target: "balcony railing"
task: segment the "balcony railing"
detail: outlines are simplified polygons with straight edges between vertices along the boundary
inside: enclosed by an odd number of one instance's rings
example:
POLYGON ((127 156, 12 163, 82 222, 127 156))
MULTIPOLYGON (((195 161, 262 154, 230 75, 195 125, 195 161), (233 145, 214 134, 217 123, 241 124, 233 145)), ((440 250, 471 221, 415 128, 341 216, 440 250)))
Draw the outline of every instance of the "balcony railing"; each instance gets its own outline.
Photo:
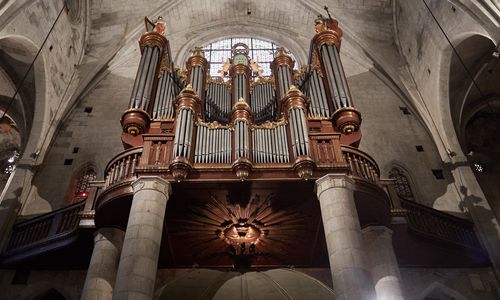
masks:
POLYGON ((365 153, 353 147, 342 145, 342 153, 345 161, 349 164, 350 168, 350 175, 354 177, 362 178, 373 183, 378 183, 379 179, 380 173, 379 169, 375 161, 369 156, 365 153))
POLYGON ((54 240, 72 233, 78 228, 79 220, 80 220, 79 213, 84 209, 85 201, 82 201, 77 203, 32 219, 15 224, 13 228, 11 236, 4 255, 8 255, 22 249, 29 248, 46 242, 50 240, 54 240))
POLYGON ((458 246, 477 249, 483 249, 480 242, 475 233, 473 227, 473 223, 467 220, 456 217, 431 208, 417 203, 413 201, 407 200, 400 198, 399 200, 401 207, 405 212, 406 217, 409 230, 415 233, 426 237, 443 241, 454 244, 458 246))
POLYGON ((107 166, 105 170, 105 188, 106 188, 118 182, 134 177, 136 168, 140 161, 141 155, 143 150, 141 146, 124 151, 113 158, 107 166))

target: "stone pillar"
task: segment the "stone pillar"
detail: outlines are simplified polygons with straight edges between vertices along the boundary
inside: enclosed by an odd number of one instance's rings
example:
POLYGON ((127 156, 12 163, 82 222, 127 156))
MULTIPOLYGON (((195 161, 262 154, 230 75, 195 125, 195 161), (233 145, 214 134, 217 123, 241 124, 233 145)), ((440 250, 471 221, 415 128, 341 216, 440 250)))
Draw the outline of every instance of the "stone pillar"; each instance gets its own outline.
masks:
POLYGON ((94 239, 94 247, 83 290, 81 300, 94 299, 102 299, 100 300, 112 299, 113 289, 115 282, 119 260, 125 234, 125 232, 116 228, 101 228, 96 231, 94 239))
POLYGON ((167 201, 171 192, 171 188, 170 183, 157 176, 145 176, 139 178, 132 183, 134 194, 126 231, 124 244, 120 259, 113 299, 152 299, 154 291, 163 225, 167 201))
POLYGON ((337 299, 375 300, 375 292, 369 269, 360 226, 353 193, 354 181, 344 174, 328 174, 316 181, 316 188, 317 196, 320 202, 321 211, 326 239, 333 282, 334 291, 337 299))
POLYGON ((375 288, 377 299, 382 300, 400 300, 404 299, 401 284, 401 278, 399 269, 392 243, 392 230, 384 226, 370 226, 363 229, 362 231, 370 268, 372 278, 375 288))

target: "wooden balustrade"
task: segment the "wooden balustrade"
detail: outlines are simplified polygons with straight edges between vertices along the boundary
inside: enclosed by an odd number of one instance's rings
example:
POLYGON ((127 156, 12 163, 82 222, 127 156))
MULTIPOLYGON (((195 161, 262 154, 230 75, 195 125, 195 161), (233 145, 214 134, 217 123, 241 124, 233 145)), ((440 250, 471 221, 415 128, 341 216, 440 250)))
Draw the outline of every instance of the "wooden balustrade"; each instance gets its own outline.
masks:
POLYGON ((483 249, 474 231, 472 222, 450 215, 412 201, 400 198, 399 201, 403 210, 405 210, 405 214, 407 221, 409 230, 421 235, 431 238, 451 243, 463 247, 478 249, 483 249))
POLYGON ((342 151, 344 160, 350 165, 350 170, 349 175, 360 178, 364 179, 373 183, 378 183, 379 181, 380 172, 378 167, 375 161, 369 156, 356 148, 348 146, 341 146, 342 151))
POLYGON ((105 186, 106 188, 114 184, 133 177, 135 173, 136 168, 139 164, 142 152, 142 147, 137 147, 125 151, 119 154, 113 158, 107 166, 105 170, 105 186))
POLYGON ((8 244, 5 253, 13 252, 19 249, 29 247, 43 242, 47 240, 51 239, 71 233, 78 228, 79 220, 79 213, 84 209, 85 201, 82 201, 66 207, 32 219, 15 224, 8 244))

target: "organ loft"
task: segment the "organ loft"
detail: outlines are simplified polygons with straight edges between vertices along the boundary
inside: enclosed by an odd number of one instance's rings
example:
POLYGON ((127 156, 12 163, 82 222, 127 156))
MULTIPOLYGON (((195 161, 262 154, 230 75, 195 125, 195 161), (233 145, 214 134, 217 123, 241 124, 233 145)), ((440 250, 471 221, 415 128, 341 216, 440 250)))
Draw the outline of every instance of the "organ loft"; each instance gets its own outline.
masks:
MULTIPOLYGON (((351 94, 339 53, 342 42, 342 31, 337 21, 329 17, 318 16, 312 29, 308 65, 297 66, 291 53, 279 46, 274 53, 270 75, 264 75, 262 64, 251 58, 249 45, 239 42, 231 45, 231 56, 220 64, 217 76, 213 76, 203 48, 195 47, 182 69, 174 65, 165 21, 160 17, 154 22, 146 20, 147 30, 139 40, 141 58, 128 104, 121 118, 123 150, 112 159, 82 201, 61 213, 72 216, 66 228, 81 240, 94 234, 93 244, 86 246, 88 268, 81 299, 153 299, 176 299, 167 289, 157 292, 157 269, 192 268, 223 270, 232 276, 255 276, 280 269, 326 268, 331 286, 317 281, 318 288, 299 290, 298 295, 325 299, 403 299, 402 282, 398 264, 445 260, 451 264, 463 262, 471 266, 489 265, 489 258, 474 232, 472 224, 400 197, 392 179, 382 177, 375 159, 358 148, 362 140, 362 114, 351 94), (420 252, 418 259, 408 254, 412 251, 420 252), (83 226, 89 222, 96 227, 83 226)), ((29 224, 15 226, 3 263, 17 264, 22 260, 15 250, 25 246, 29 224)), ((231 299, 233 290, 221 288, 206 292, 206 299, 231 299)))

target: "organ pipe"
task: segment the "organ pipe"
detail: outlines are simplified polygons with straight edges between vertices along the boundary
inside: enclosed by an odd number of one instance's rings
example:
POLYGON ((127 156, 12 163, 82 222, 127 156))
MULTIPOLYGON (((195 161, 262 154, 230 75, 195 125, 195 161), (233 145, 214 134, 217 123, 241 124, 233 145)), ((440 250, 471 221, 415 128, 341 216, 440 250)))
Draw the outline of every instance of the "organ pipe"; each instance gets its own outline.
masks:
POLYGON ((188 74, 188 81, 199 98, 202 104, 202 108, 204 109, 205 95, 205 91, 208 69, 208 62, 204 56, 204 50, 200 47, 196 47, 191 51, 192 55, 188 59, 186 63, 188 74))
POLYGON ((255 113, 255 123, 260 124, 266 121, 274 121, 277 117, 277 104, 275 96, 274 89, 272 82, 260 79, 254 83, 252 90, 251 99, 251 104, 252 108, 255 113))
POLYGON ((275 57, 271 66, 274 72, 275 76, 275 81, 277 92, 277 96, 279 100, 283 99, 289 89, 293 84, 293 68, 295 63, 291 57, 285 53, 285 49, 281 47, 277 49, 275 57))
POLYGON ((286 123, 283 119, 277 122, 267 122, 261 125, 257 125, 253 126, 252 131, 253 152, 252 156, 255 163, 289 163, 289 156, 287 139, 286 134, 286 123))
MULTIPOLYGON (((320 16, 316 20, 316 34, 312 41, 311 64, 315 66, 320 66, 323 74, 323 81, 325 93, 330 97, 329 106, 332 112, 332 120, 336 128, 341 132, 345 134, 350 134, 358 130, 361 123, 361 115, 354 107, 353 103, 339 54, 342 34, 342 30, 338 26, 338 22, 330 18, 328 20, 320 16)), ((318 88, 319 83, 315 82, 318 88)))
POLYGON ((176 95, 180 92, 180 80, 177 73, 169 70, 165 70, 160 73, 160 76, 158 82, 156 95, 154 103, 152 117, 155 119, 172 119, 175 113, 174 108, 175 99, 176 95))
POLYGON ((230 67, 229 73, 231 77, 232 95, 232 103, 235 104, 242 99, 247 102, 250 98, 249 81, 251 77, 251 70, 249 66, 244 64, 237 64, 230 67))
POLYGON ((170 50, 168 41, 164 35, 164 20, 160 17, 156 22, 154 30, 144 33, 139 41, 142 56, 138 68, 129 104, 129 108, 122 117, 121 123, 124 131, 134 136, 143 133, 148 129, 153 108, 159 104, 151 102, 156 99, 155 94, 158 92, 156 88, 158 80, 160 68, 170 65, 170 50))
POLYGON ((221 163, 226 164, 231 163, 231 129, 229 126, 221 125, 214 123, 206 123, 199 121, 197 125, 196 136, 196 144, 194 158, 194 162, 203 164, 214 163, 221 163))

